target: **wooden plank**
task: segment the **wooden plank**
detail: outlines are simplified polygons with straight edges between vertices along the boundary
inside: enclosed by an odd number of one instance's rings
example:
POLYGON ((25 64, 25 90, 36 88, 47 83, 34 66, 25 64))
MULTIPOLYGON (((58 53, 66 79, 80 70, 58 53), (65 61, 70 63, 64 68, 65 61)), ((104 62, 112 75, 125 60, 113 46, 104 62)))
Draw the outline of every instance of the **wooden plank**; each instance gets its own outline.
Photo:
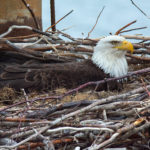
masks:
MULTIPOLYGON (((31 26, 35 28, 37 28, 33 18, 30 12, 26 7, 22 1, 23 0, 0 0, 0 34, 6 32, 10 26, 15 25, 26 25, 31 26)), ((42 13, 42 4, 41 6, 42 0, 26 0, 26 3, 29 4, 29 5, 33 12, 36 17, 35 17, 40 28, 42 28, 42 21, 41 17, 42 13)), ((31 34, 31 32, 27 30, 16 30, 18 31, 13 31, 10 36, 26 35, 31 34)))

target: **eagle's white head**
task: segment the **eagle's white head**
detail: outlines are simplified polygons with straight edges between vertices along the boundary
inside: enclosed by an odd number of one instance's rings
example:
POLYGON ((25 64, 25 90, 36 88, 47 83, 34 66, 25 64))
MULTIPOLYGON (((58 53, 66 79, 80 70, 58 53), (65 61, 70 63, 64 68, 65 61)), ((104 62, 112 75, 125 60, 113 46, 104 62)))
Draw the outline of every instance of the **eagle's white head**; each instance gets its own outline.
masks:
POLYGON ((133 50, 133 45, 129 42, 124 39, 126 38, 116 35, 111 35, 113 36, 108 36, 100 40, 97 45, 94 49, 94 52, 92 58, 93 63, 97 65, 100 68, 104 70, 104 72, 108 74, 112 77, 117 77, 122 76, 127 74, 128 70, 128 66, 125 55, 126 53, 126 51, 130 51, 132 53, 134 49, 133 50))

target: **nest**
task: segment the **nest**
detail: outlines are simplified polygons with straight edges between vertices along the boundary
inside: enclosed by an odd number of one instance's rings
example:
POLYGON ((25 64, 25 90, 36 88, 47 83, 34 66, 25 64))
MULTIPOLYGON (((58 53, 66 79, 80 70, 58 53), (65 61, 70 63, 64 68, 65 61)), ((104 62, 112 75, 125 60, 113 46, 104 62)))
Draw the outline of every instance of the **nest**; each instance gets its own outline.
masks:
MULTIPOLYGON (((130 78, 124 84, 124 88, 120 92, 116 91, 102 91, 98 92, 93 89, 88 88, 89 85, 94 84, 89 82, 74 89, 67 90, 65 89, 58 89, 54 91, 50 91, 43 93, 32 92, 27 94, 24 89, 19 93, 10 88, 6 87, 0 91, 1 108, 0 109, 1 122, 0 139, 0 149, 34 149, 38 148, 43 149, 79 149, 92 150, 109 148, 132 149, 149 149, 150 127, 149 113, 150 101, 150 67, 150 56, 150 45, 149 43, 150 37, 138 36, 126 36, 126 38, 143 40, 140 42, 134 44, 135 51, 133 55, 127 54, 130 72, 126 77, 130 78)), ((74 38, 58 30, 54 35, 50 32, 42 32, 29 27, 23 27, 37 33, 31 36, 2 38, 10 32, 10 30, 1 36, 0 43, 0 54, 6 52, 10 55, 17 55, 20 57, 25 57, 43 61, 58 61, 62 62, 77 61, 81 61, 85 59, 90 59, 93 49, 99 39, 86 39, 74 38), (60 35, 65 36, 65 40, 60 38, 60 35)), ((11 29, 20 27, 17 26, 12 26, 11 29)))

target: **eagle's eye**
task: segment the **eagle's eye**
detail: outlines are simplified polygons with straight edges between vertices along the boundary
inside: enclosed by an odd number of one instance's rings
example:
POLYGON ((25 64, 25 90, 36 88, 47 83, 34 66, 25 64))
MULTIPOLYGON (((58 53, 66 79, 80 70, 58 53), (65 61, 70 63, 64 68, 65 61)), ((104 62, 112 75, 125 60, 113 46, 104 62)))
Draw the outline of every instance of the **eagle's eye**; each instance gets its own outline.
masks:
POLYGON ((110 43, 113 45, 117 45, 121 43, 120 41, 111 41, 110 43))

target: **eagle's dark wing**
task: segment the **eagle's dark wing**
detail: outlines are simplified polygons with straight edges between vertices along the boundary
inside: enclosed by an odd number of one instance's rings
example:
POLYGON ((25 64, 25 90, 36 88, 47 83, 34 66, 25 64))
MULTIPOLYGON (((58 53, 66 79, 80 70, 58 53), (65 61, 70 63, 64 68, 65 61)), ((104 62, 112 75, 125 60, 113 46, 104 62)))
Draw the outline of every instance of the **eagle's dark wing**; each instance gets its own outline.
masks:
MULTIPOLYGON (((58 63, 45 64, 37 62, 38 63, 27 63, 19 65, 20 64, 13 64, 5 65, 7 64, 0 65, 0 88, 7 86, 14 88, 18 90, 22 88, 29 89, 45 90, 46 89, 55 89, 59 87, 72 88, 87 82, 92 81, 102 80, 102 79, 106 78, 106 74, 89 60, 85 60, 87 61, 80 62, 76 62, 58 63)), ((106 89, 106 87, 101 87, 101 89, 106 89)))

